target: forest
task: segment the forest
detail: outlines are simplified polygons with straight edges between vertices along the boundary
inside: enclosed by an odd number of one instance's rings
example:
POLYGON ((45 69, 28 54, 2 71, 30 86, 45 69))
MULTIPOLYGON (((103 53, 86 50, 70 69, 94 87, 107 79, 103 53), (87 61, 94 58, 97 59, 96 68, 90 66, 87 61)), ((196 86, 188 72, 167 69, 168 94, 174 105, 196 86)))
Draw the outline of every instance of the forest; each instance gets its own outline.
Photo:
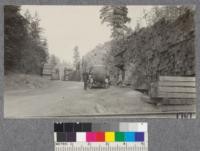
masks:
POLYGON ((40 26, 40 20, 37 14, 33 15, 32 17, 28 11, 26 11, 24 15, 21 15, 20 10, 20 6, 16 6, 8 5, 4 7, 4 42, 4 50, 5 58, 4 56, 5 74, 12 72, 14 72, 28 74, 33 74, 40 75, 42 72, 43 66, 47 61, 49 56, 48 53, 47 43, 46 39, 42 36, 42 29, 40 26))

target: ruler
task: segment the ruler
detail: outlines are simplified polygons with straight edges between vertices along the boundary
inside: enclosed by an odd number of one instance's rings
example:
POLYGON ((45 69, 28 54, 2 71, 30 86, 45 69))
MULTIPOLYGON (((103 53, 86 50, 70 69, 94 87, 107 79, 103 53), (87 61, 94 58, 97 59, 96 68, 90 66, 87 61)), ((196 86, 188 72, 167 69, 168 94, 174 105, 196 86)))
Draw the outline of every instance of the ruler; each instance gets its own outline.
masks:
POLYGON ((55 151, 148 151, 148 147, 143 143, 144 144, 140 143, 141 144, 137 143, 56 143, 55 147, 55 151))
POLYGON ((87 124, 83 123, 60 123, 54 124, 54 146, 55 146, 54 150, 57 151, 148 151, 148 138, 147 123, 130 123, 124 122, 122 123, 111 123, 113 124, 105 123, 91 123, 90 128, 90 129, 82 127, 81 129, 81 126, 85 124, 88 128, 88 122, 87 124), (100 135, 101 133, 101 137, 99 137, 100 135), (79 129, 76 128, 79 127, 79 129), (79 124, 81 125, 76 125, 79 124), (57 128, 59 127, 60 129, 57 128), (74 131, 77 130, 79 131, 74 131), (88 131, 83 131, 86 130, 88 131))

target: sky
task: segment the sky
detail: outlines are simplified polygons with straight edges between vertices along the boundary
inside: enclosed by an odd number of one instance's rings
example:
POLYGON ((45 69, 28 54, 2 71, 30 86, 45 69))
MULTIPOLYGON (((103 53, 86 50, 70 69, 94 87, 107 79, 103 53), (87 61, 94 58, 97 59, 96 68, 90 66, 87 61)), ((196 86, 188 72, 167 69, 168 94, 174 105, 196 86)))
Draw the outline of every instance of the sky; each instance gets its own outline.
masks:
MULTIPOLYGON (((102 44, 107 41, 111 40, 110 35, 111 34, 110 29, 106 24, 102 24, 99 15, 100 15, 99 11, 102 6, 76 6, 64 5, 60 6, 36 5, 23 5, 21 8, 21 12, 23 15, 25 11, 28 10, 30 11, 31 15, 34 15, 37 11, 40 21, 40 26, 43 30, 42 36, 46 38, 47 40, 49 53, 57 56, 61 61, 70 62, 72 63, 73 59, 73 48, 78 45, 79 48, 80 56, 82 56, 93 49, 99 44, 102 44)), ((127 6, 128 10, 128 16, 131 18, 131 22, 126 25, 133 29, 135 28, 137 21, 143 17, 143 10, 149 11, 153 6, 127 6)), ((142 20, 141 25, 144 26, 144 22, 142 20)))

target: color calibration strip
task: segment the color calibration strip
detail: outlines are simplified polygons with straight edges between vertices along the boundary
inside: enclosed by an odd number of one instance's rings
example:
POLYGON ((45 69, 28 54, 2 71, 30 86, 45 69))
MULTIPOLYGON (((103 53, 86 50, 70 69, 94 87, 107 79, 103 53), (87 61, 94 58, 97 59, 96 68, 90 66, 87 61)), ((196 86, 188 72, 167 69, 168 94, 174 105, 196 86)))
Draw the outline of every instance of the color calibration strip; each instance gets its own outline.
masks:
POLYGON ((115 150, 122 150, 126 151, 130 150, 137 151, 146 151, 148 150, 148 146, 147 123, 128 123, 122 122, 124 123, 55 123, 54 126, 54 133, 55 151, 73 151, 80 150, 88 151, 101 150, 101 149, 106 151, 115 150))
POLYGON ((55 133, 56 142, 144 142, 144 132, 57 132, 59 133, 55 133))

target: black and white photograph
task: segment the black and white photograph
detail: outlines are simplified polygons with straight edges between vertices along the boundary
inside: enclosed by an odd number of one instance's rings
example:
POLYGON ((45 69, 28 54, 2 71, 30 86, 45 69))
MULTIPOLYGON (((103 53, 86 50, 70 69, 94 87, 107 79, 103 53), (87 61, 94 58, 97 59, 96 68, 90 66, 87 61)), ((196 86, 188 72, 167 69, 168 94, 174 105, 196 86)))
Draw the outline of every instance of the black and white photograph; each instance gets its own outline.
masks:
POLYGON ((4 118, 26 118, 85 117, 93 117, 156 118, 196 118, 196 95, 195 26, 195 7, 191 5, 82 5, 4 5, 4 118))

